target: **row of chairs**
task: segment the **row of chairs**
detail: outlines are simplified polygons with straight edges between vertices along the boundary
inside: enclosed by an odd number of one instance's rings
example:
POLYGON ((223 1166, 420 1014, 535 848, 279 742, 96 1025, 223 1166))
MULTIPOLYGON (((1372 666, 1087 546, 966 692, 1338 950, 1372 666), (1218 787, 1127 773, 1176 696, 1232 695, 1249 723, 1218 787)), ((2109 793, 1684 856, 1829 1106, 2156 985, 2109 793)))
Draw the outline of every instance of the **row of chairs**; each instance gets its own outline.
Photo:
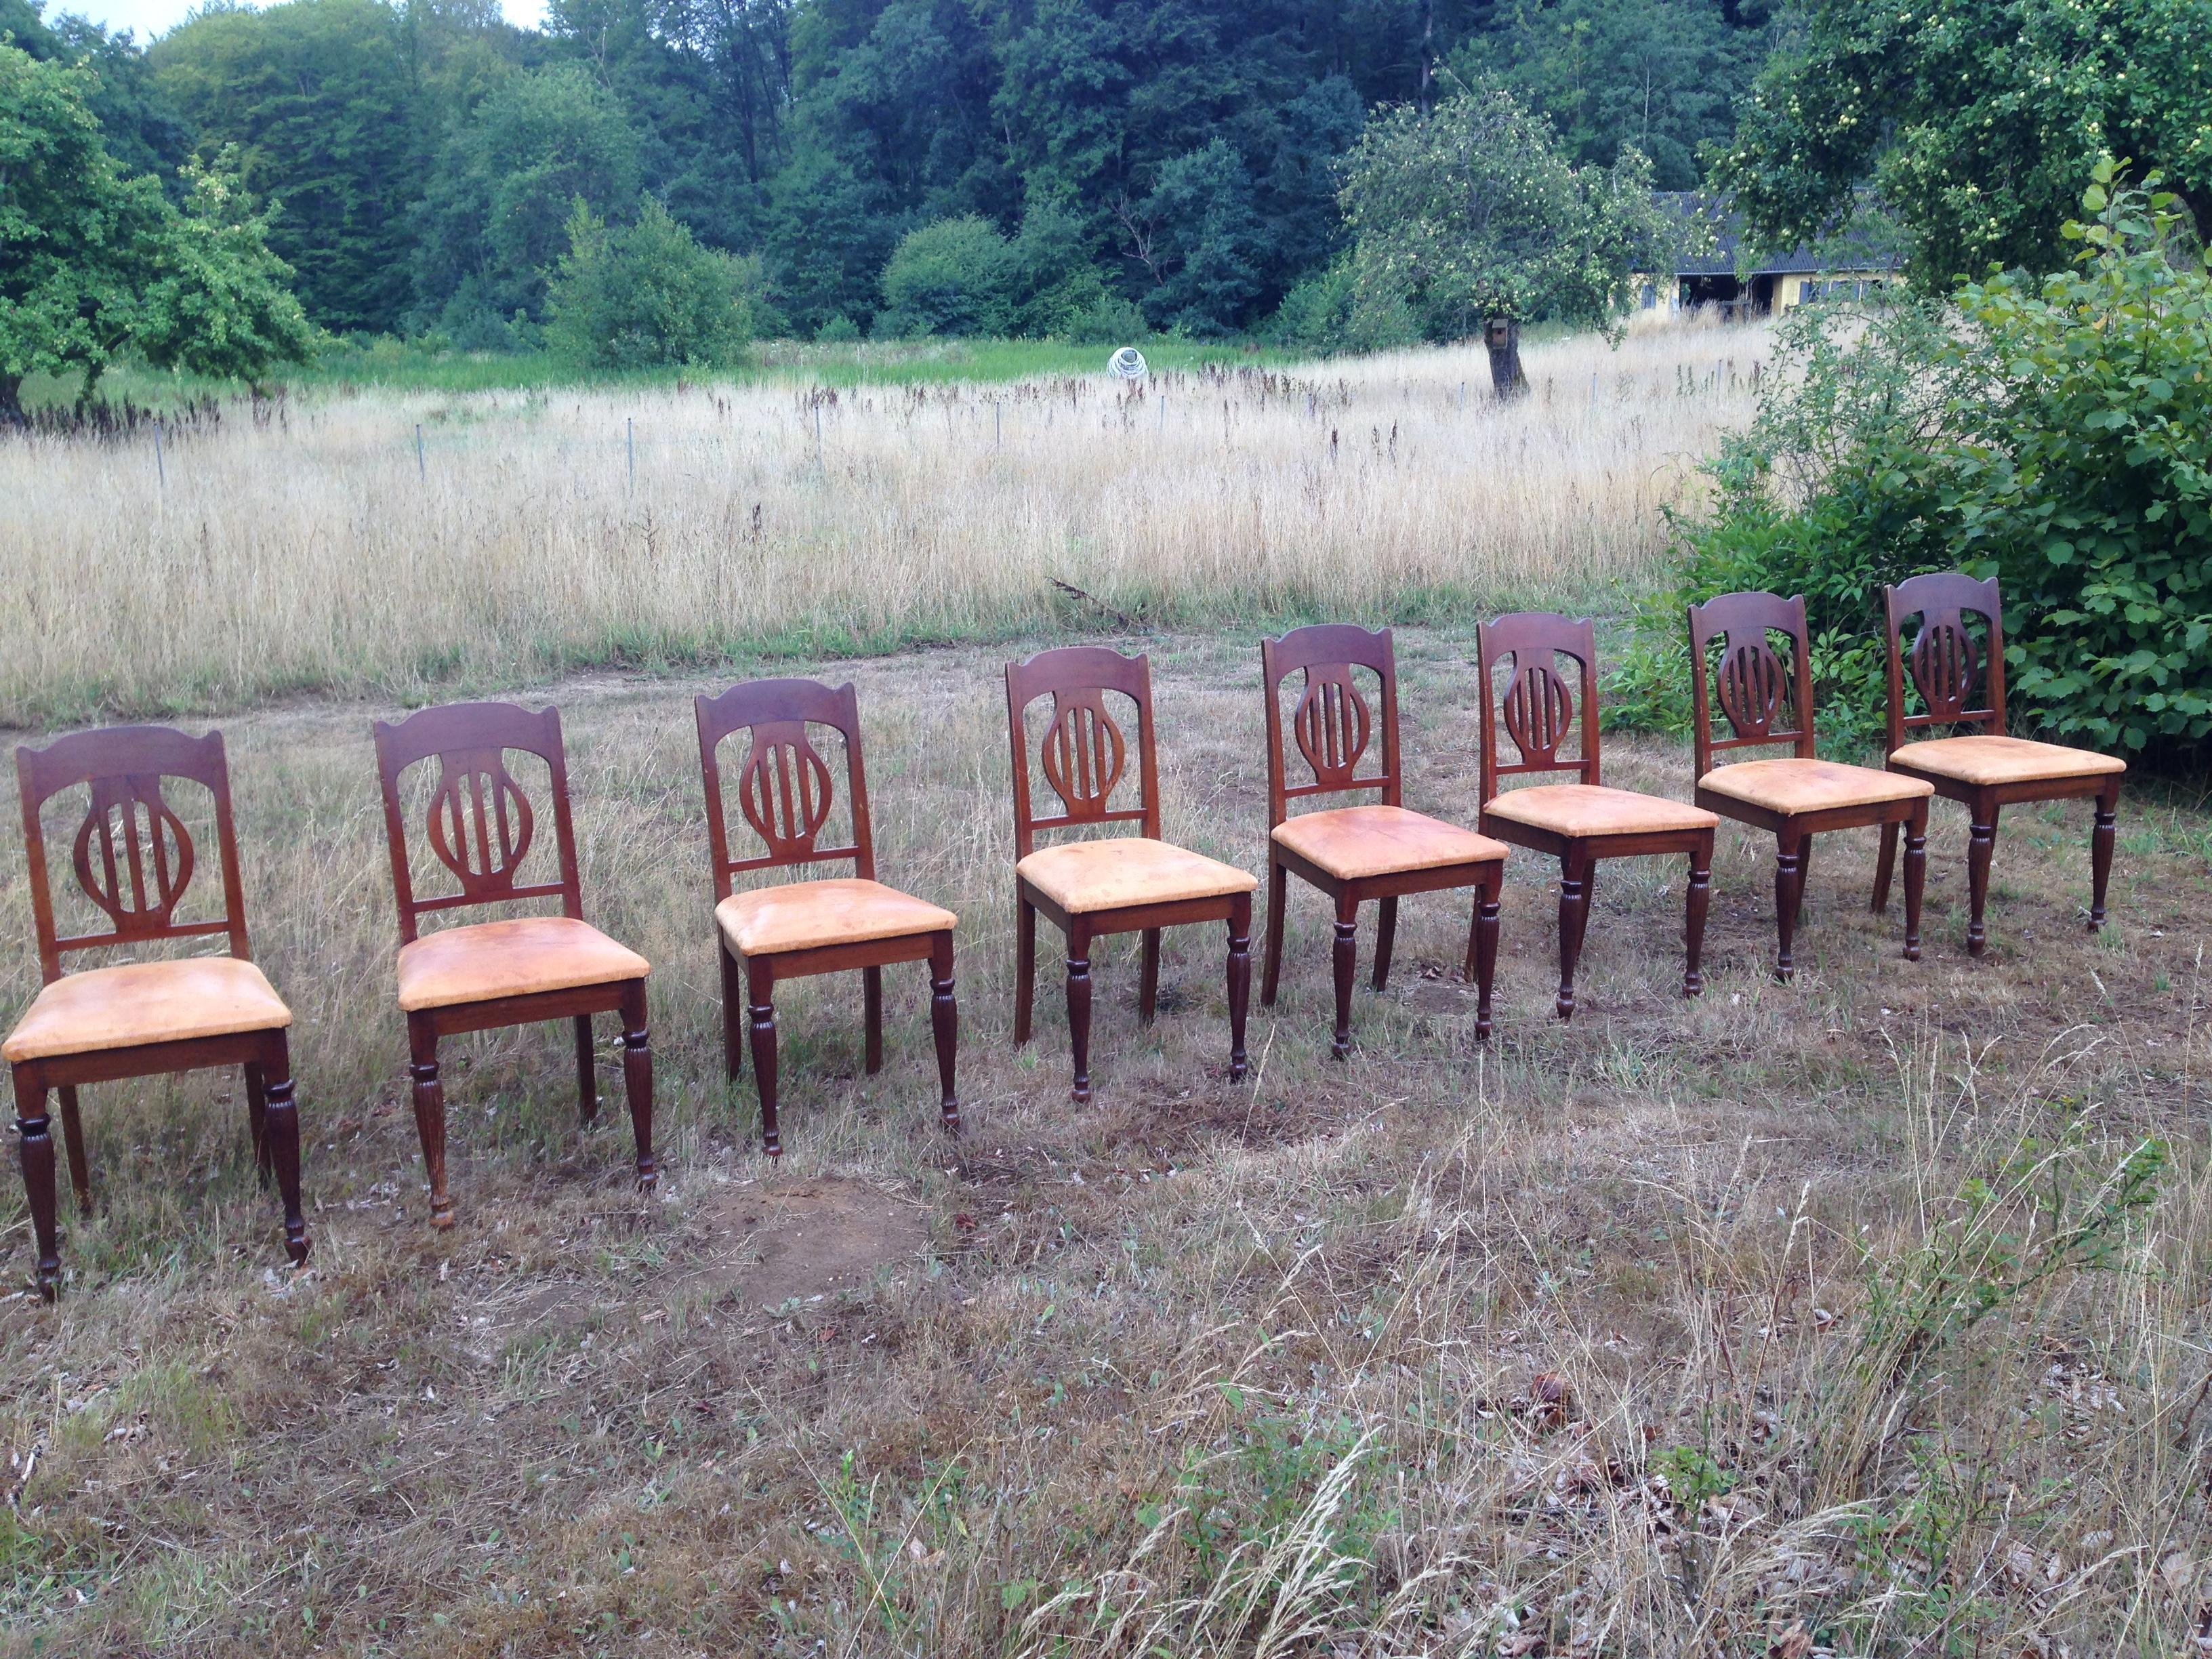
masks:
MULTIPOLYGON (((1686 855, 1685 995, 1698 995, 1714 835, 1723 815, 1776 834, 1779 977, 1787 980, 1813 836, 1859 825, 1882 828, 1874 908, 1885 908, 1899 827, 1905 829, 1905 956, 1917 960, 1928 800, 1936 792, 1967 803, 1972 819, 1969 948, 1978 953, 1996 811, 2011 801, 2096 795, 2092 928, 2102 923, 2121 762, 2004 735, 2001 623, 1995 586, 1950 574, 1888 589, 1891 754, 1880 771, 1816 757, 1803 601, 1730 594, 1689 612, 1697 676, 1695 804, 1603 785, 1593 624, 1545 612, 1498 617, 1478 629, 1482 802, 1475 831, 1404 807, 1395 664, 1390 632, 1321 624, 1262 642, 1270 833, 1262 1004, 1276 1001, 1290 876, 1317 888, 1334 905, 1334 1053, 1348 1053, 1358 908, 1379 904, 1373 985, 1387 984, 1401 896, 1467 887, 1474 894, 1465 974, 1477 991, 1476 1036, 1488 1037, 1506 843, 1560 860, 1559 1015, 1569 1018, 1598 861, 1657 853, 1686 855), (1923 708, 1906 713, 1897 641, 1913 614, 1923 621, 1909 663, 1923 708), (1753 744, 1788 744, 1790 757, 1715 765, 1716 754, 1753 744), (1980 734, 1906 743, 1906 732, 1942 721, 1983 726, 1980 734), (1292 813, 1291 803, 1350 793, 1372 801, 1292 813), (1501 779, 1559 772, 1573 781, 1500 789, 1501 779), (1729 732, 1714 735, 1708 677, 1729 732), (1771 636, 1787 636, 1786 672, 1771 636)), ((139 726, 82 732, 16 753, 44 988, 6 1042, 43 1295, 54 1297, 59 1273, 48 1094, 58 1093, 77 1206, 92 1204, 76 1091, 89 1082, 211 1066, 242 1066, 256 1161, 281 1192, 289 1255, 307 1260, 288 1007, 251 959, 222 738, 139 726), (73 787, 90 794, 70 857, 79 886, 110 925, 68 937, 58 933, 42 825, 45 804, 73 787), (191 781, 211 796, 222 893, 220 917, 179 919, 197 851, 162 783, 191 781), (229 953, 64 972, 66 953, 220 933, 229 953)), ((477 702, 429 708, 374 730, 401 939, 395 968, 434 1225, 452 1225, 439 1047, 446 1036, 549 1019, 573 1020, 581 1117, 599 1109, 592 1018, 617 1012, 641 1186, 656 1182, 645 960, 585 921, 558 710, 477 702), (520 752, 544 763, 556 854, 549 879, 525 876, 540 819, 507 761, 520 752), (417 892, 404 779, 434 761, 420 832, 452 889, 417 892), (427 914, 529 899, 558 902, 559 912, 422 930, 427 914)), ((926 960, 945 1128, 957 1133, 953 913, 878 882, 854 689, 784 678, 744 684, 694 703, 714 892, 727 1075, 752 1056, 766 1152, 781 1155, 775 987, 788 978, 859 969, 864 976, 866 1070, 881 1066, 881 969, 926 960), (836 784, 813 731, 841 735, 850 839, 827 845, 836 784), (741 732, 735 806, 759 841, 732 849, 722 751, 741 732), (736 877, 850 861, 852 874, 740 890, 736 877)), ((1006 667, 1017 861, 1016 1042, 1030 1040, 1038 914, 1064 933, 1074 1099, 1090 1097, 1091 945, 1110 933, 1141 933, 1140 1018, 1154 1015, 1162 929, 1195 921, 1225 924, 1231 1079, 1244 1078, 1253 874, 1164 842, 1149 659, 1084 646, 1044 652, 1006 667), (1122 823, 1139 833, 1039 844, 1041 834, 1122 823), (1060 805, 1039 811, 1030 762, 1060 805), (1109 696, 1133 709, 1133 741, 1109 696)))

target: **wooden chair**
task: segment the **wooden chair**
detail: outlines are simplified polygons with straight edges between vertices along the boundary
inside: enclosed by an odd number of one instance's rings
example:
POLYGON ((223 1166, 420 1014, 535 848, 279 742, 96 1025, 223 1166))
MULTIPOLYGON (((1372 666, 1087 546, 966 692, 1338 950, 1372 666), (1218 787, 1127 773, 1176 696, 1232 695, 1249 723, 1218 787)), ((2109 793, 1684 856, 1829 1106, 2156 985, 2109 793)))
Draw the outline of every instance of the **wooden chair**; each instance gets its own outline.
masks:
MULTIPOLYGON (((1793 976, 1792 942, 1802 908, 1814 834, 1879 824, 1891 843, 1900 823, 1906 830, 1905 958, 1917 961, 1929 785, 1916 778, 1817 758, 1804 599, 1753 591, 1724 595, 1689 608, 1698 804, 1777 835, 1775 889, 1778 942, 1776 977, 1785 983, 1793 976), (1717 752, 1788 744, 1793 756, 1713 766, 1717 752), (1717 740, 1712 733, 1711 688, 1715 684, 1733 735, 1717 740), (1786 672, 1768 641, 1770 633, 1787 635, 1792 660, 1786 672)), ((1886 876, 1877 876, 1876 908, 1880 910, 1886 876)))
POLYGON ((135 725, 65 736, 42 750, 20 746, 15 753, 43 988, 0 1048, 13 1071, 21 1158, 38 1255, 37 1282, 43 1299, 53 1301, 58 1287, 54 1158, 46 1098, 57 1090, 78 1212, 89 1213, 92 1199, 77 1091, 85 1084, 234 1065, 242 1066, 254 1157, 264 1182, 273 1175, 283 1199, 286 1252, 296 1265, 310 1254, 300 1201, 297 1119, 286 1034, 293 1016, 250 957, 224 744, 219 732, 198 739, 168 728, 135 725), (70 863, 79 887, 112 924, 106 932, 58 936, 40 812, 52 796, 80 785, 88 788, 88 808, 71 842, 70 863), (162 793, 169 778, 201 785, 212 796, 223 908, 220 915, 201 922, 176 920, 198 861, 187 827, 162 793), (64 954, 102 947, 225 935, 228 955, 131 963, 64 974, 64 954))
MULTIPOLYGON (((1998 583, 1954 572, 1920 575, 1884 588, 1888 681, 1888 769, 1929 783, 1936 794, 1966 804, 1970 812, 1968 950, 1978 956, 1985 949, 1984 908, 1999 810, 2004 804, 2095 797, 2092 847, 2093 899, 2087 928, 2101 929, 2115 839, 2115 814, 2125 762, 2093 751, 2017 738, 2005 735, 2003 639, 1998 583), (1899 641, 1905 623, 1917 614, 1922 623, 1910 656, 1912 678, 1923 712, 1907 714, 1899 641), (1983 726, 1981 733, 1905 742, 1905 733, 1937 725, 1983 726), (1985 635, 1979 652, 1964 619, 1972 613, 1983 618, 1985 635), (1978 672, 1984 680, 1981 707, 1972 706, 1978 672)), ((1885 908, 1895 848, 1895 827, 1885 825, 1874 899, 1877 912, 1885 908)))
POLYGON ((1267 701, 1270 840, 1268 898, 1261 1001, 1273 1007, 1279 983, 1288 875, 1293 872, 1334 901, 1334 1055, 1348 1056, 1358 906, 1370 898, 1380 902, 1372 988, 1384 989, 1392 957, 1400 896, 1468 887, 1475 889, 1464 975, 1477 989, 1476 1039, 1490 1036, 1500 892, 1508 848, 1503 843, 1402 807, 1397 693, 1392 635, 1340 624, 1304 627, 1261 644, 1263 684, 1267 701), (1294 786, 1287 783, 1281 702, 1281 683, 1303 670, 1303 690, 1289 723, 1315 781, 1294 786), (1359 668, 1376 675, 1380 704, 1380 772, 1357 775, 1374 734, 1375 720, 1354 674, 1359 668), (1379 802, 1310 811, 1290 818, 1286 804, 1294 799, 1377 791, 1379 802))
POLYGON ((766 1152, 779 1158, 777 1035, 772 999, 776 981, 859 968, 864 975, 866 1071, 872 1075, 882 1066, 882 966, 921 959, 930 963, 933 1024, 941 1089, 941 1120, 947 1133, 959 1132, 955 1070, 957 1020, 954 988, 954 914, 877 882, 856 696, 851 684, 835 690, 810 679, 775 679, 740 684, 695 703, 715 890, 727 1076, 734 1081, 741 1071, 740 1014, 749 993, 750 1033, 766 1152), (718 752, 724 738, 747 730, 751 742, 738 777, 737 793, 744 817, 769 849, 763 856, 731 857, 718 752), (853 838, 851 845, 824 848, 817 843, 832 808, 831 771, 808 737, 809 723, 835 727, 843 738, 853 838), (852 859, 855 875, 732 892, 733 874, 800 866, 852 859))
POLYGON ((1710 899, 1710 870, 1717 819, 1711 811, 1662 797, 1602 786, 1595 629, 1590 619, 1571 620, 1556 613, 1518 613, 1494 618, 1478 628, 1478 665, 1483 697, 1480 720, 1482 833, 1559 860, 1562 869, 1559 914, 1560 980, 1554 1007, 1563 1020, 1575 1011, 1574 978, 1594 895, 1595 865, 1607 858, 1674 854, 1686 854, 1685 997, 1702 994, 1701 951, 1710 899), (1528 785, 1500 793, 1500 778, 1563 771, 1577 775, 1574 783, 1528 785), (1577 693, 1558 671, 1561 655, 1573 661, 1582 719, 1574 755, 1560 752, 1576 730, 1577 693), (1501 720, 1521 758, 1517 763, 1501 763, 1498 732, 1501 720), (1496 684, 1497 669, 1510 659, 1513 669, 1502 693, 1496 684))
POLYGON ((1040 909, 1067 936, 1066 994, 1076 1102, 1090 1098, 1091 942, 1101 935, 1136 931, 1143 934, 1139 1014, 1148 1024, 1155 1011, 1161 928, 1185 923, 1222 919, 1228 928, 1226 982, 1231 1037, 1231 1079, 1241 1082, 1248 1069, 1245 1036, 1250 972, 1249 955, 1251 895, 1257 880, 1248 872, 1162 842, 1149 658, 1127 657, 1100 646, 1048 650, 1006 667, 1012 767, 1018 917, 1014 1040, 1018 1046, 1030 1038, 1036 916, 1040 909), (1066 808, 1060 815, 1038 818, 1032 811, 1025 717, 1030 704, 1050 694, 1054 712, 1041 742, 1040 769, 1066 808), (1139 804, 1115 808, 1109 799, 1127 769, 1128 744, 1103 699, 1109 691, 1129 698, 1136 714, 1139 804), (1038 831, 1112 823, 1137 823, 1142 835, 1036 847, 1038 831))
POLYGON ((565 1018, 573 1018, 581 1121, 589 1124, 599 1107, 591 1016, 619 1010, 623 1029, 624 1081, 636 1146, 636 1177, 646 1190, 658 1181, 652 1146, 653 1102, 646 993, 648 963, 584 922, 559 711, 530 712, 511 703, 478 702, 426 708, 398 723, 375 722, 374 734, 401 937, 397 968, 399 1002, 408 1021, 414 1105, 431 1192, 430 1223, 444 1228, 454 1222, 446 1171, 444 1097, 436 1048, 444 1036, 565 1018), (403 774, 428 758, 440 767, 424 822, 430 849, 459 883, 458 893, 418 899, 411 878, 400 790, 403 774), (534 755, 548 767, 558 879, 524 884, 518 878, 533 842, 538 816, 505 763, 508 750, 534 755), (418 933, 422 914, 540 897, 560 900, 561 915, 509 918, 418 933))

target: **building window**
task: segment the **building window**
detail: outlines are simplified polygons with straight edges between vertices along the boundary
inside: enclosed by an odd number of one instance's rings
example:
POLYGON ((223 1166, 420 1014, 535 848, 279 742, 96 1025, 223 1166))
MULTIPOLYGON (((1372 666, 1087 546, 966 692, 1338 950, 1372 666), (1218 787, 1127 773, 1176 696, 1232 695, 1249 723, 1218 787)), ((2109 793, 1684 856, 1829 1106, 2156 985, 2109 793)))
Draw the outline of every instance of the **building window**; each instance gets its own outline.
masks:
POLYGON ((1642 308, 1648 310, 1656 308, 1657 304, 1657 288, 1656 283, 1647 283, 1642 286, 1641 301, 1642 308))

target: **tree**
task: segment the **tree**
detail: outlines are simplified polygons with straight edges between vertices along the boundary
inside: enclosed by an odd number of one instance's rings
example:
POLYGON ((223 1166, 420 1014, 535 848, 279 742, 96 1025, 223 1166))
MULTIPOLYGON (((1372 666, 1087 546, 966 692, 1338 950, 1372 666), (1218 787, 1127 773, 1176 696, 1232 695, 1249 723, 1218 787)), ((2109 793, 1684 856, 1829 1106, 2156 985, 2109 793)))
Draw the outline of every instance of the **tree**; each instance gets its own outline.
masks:
POLYGON ((1498 325, 1492 368, 1501 397, 1519 389, 1518 326, 1523 320, 1550 319, 1611 329, 1627 302, 1630 273, 1655 268, 1668 252, 1674 228, 1651 199, 1649 162, 1630 149, 1612 168, 1573 166, 1562 153, 1550 125, 1495 83, 1481 83, 1427 113, 1402 106, 1372 120, 1348 160, 1340 201, 1352 238, 1352 326, 1379 330, 1378 316, 1401 313, 1428 339, 1462 338, 1488 324, 1498 325))
POLYGON ((990 336, 1006 333, 1012 321, 1018 268, 1013 247, 986 218, 966 215, 919 228, 902 238, 884 269, 881 282, 884 308, 877 319, 877 332, 890 337, 927 336, 990 336))
POLYGON ((1239 324, 1261 289, 1258 252, 1262 231, 1254 204, 1251 180, 1236 149, 1218 138, 1163 166, 1141 211, 1147 230, 1141 245, 1156 283, 1145 308, 1157 325, 1203 336, 1226 334, 1239 324))
POLYGON ((579 199, 567 225, 570 247, 550 281, 550 340, 569 359, 590 368, 618 371, 676 365, 728 366, 741 356, 750 333, 738 262, 720 251, 705 248, 659 203, 647 198, 630 226, 611 230, 579 199))
POLYGON ((297 291, 311 318, 333 330, 386 330, 396 325, 410 296, 410 215, 426 159, 399 15, 381 0, 292 0, 263 10, 207 9, 195 13, 148 49, 155 87, 195 128, 203 155, 236 145, 246 185, 257 197, 278 203, 270 229, 270 246, 297 273, 297 291))
POLYGON ((82 374, 86 395, 117 355, 134 349, 155 365, 223 376, 258 377, 274 361, 299 359, 313 346, 313 332, 284 284, 290 270, 265 246, 268 216, 255 214, 226 157, 214 168, 188 168, 186 209, 176 210, 151 176, 124 174, 106 152, 89 100, 96 80, 88 66, 35 60, 17 48, 0 43, 0 423, 21 422, 21 382, 30 373, 82 374))
POLYGON ((1945 0, 1915 8, 1880 0, 1817 0, 1801 47, 1768 67, 1744 106, 1734 143, 1717 173, 1760 239, 1777 246, 1815 240, 1849 208, 1854 187, 1868 177, 1911 237, 1914 274, 1933 286, 1998 267, 2050 271, 2065 262, 2061 233, 2081 179, 2100 157, 2124 155, 2163 172, 2203 232, 2212 230, 2212 8, 2195 0, 1945 0))

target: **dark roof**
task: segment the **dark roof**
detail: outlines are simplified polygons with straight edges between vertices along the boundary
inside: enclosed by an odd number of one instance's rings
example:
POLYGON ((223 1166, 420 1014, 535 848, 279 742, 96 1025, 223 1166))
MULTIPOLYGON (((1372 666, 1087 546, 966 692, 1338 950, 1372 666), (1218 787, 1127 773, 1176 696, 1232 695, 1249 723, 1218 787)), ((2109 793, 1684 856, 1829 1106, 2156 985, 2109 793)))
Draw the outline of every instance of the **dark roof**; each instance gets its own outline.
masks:
MULTIPOLYGON (((1742 222, 1727 193, 1698 191, 1659 191, 1654 199, 1685 218, 1701 218, 1711 231, 1708 251, 1678 258, 1674 274, 1680 276, 1750 276, 1820 272, 1824 270, 1898 270, 1905 265, 1903 253, 1869 222, 1869 213, 1855 214, 1852 222, 1816 245, 1801 246, 1783 254, 1759 252, 1745 257, 1742 222)), ((1861 206, 1874 208, 1870 199, 1861 206)))

